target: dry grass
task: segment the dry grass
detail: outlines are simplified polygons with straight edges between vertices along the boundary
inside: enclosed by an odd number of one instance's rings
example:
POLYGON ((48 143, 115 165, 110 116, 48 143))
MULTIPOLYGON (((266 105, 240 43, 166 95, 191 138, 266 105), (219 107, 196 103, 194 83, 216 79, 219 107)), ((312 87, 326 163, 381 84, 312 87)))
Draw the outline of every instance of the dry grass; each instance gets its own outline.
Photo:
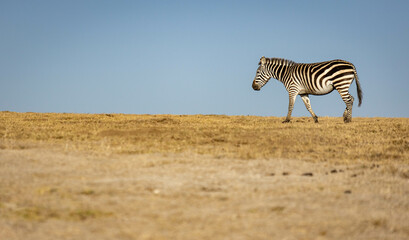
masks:
POLYGON ((409 239, 409 119, 385 118, 354 118, 352 124, 344 124, 341 118, 321 118, 319 124, 315 124, 308 118, 295 118, 291 124, 281 124, 281 118, 244 116, 203 116, 92 114, 53 114, 0 112, 0 239, 409 239))
POLYGON ((291 124, 281 124, 281 118, 271 117, 204 115, 179 116, 175 115, 139 115, 105 114, 96 115, 90 114, 56 114, 20 113, 2 112, 0 116, 0 137, 3 141, 0 148, 7 149, 9 142, 17 141, 23 144, 22 148, 35 144, 56 144, 65 147, 67 151, 82 150, 108 154, 115 153, 134 154, 157 153, 176 153, 191 152, 201 154, 207 154, 217 157, 227 157, 245 159, 268 158, 287 158, 314 161, 350 162, 363 161, 396 161, 408 163, 409 155, 409 119, 401 118, 355 118, 351 124, 344 124, 340 118, 321 117, 319 124, 314 124, 310 118, 295 118, 291 124))

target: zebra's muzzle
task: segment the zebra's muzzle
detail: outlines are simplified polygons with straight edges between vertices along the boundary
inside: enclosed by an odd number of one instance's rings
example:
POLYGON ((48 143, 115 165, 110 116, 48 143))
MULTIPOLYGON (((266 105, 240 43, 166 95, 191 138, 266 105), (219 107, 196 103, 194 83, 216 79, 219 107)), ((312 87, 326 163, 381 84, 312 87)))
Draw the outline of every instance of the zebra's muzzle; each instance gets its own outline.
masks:
POLYGON ((256 81, 253 81, 252 87, 255 91, 259 91, 260 89, 259 85, 254 82, 256 81))

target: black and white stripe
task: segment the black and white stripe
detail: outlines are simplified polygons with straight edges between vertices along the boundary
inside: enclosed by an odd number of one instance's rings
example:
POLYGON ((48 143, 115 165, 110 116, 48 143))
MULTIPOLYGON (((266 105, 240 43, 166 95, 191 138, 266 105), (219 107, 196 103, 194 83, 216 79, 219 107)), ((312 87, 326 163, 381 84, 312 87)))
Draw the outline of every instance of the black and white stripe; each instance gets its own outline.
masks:
POLYGON ((350 122, 352 118, 352 107, 354 99, 349 92, 349 87, 355 78, 357 89, 359 102, 358 107, 362 102, 362 92, 355 67, 352 63, 342 60, 335 60, 317 63, 312 63, 306 64, 302 63, 298 63, 288 60, 276 58, 266 58, 263 56, 260 60, 256 76, 253 82, 252 86, 254 90, 259 90, 268 82, 270 78, 274 78, 283 83, 289 94, 289 104, 287 117, 284 122, 290 121, 295 100, 297 95, 300 95, 307 109, 311 114, 315 121, 318 122, 318 118, 312 110, 310 104, 309 95, 324 95, 329 93, 336 89, 339 93, 346 106, 343 116, 345 122, 350 122))

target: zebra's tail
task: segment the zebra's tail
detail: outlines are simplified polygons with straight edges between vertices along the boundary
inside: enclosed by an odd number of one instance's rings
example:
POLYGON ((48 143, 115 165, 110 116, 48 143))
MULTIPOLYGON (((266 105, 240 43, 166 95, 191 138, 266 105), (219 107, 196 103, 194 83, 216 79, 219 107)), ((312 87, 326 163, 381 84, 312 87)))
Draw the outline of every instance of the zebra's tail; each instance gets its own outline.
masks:
POLYGON ((363 94, 359 81, 357 73, 355 67, 354 68, 354 75, 356 83, 357 89, 357 91, 359 102, 358 106, 361 106, 363 94))

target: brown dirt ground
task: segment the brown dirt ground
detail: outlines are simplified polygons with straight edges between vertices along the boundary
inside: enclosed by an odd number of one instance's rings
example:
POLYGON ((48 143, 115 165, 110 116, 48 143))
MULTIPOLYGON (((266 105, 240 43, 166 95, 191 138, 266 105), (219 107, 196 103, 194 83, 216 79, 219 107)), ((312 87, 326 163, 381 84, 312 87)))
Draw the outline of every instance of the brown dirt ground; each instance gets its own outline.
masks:
POLYGON ((308 118, 295 118, 291 124, 281 124, 282 119, 245 116, 201 116, 92 114, 50 114, 0 112, 0 239, 409 239, 409 119, 373 118, 355 118, 351 124, 344 124, 341 118, 322 118, 320 124, 315 124, 308 118))

